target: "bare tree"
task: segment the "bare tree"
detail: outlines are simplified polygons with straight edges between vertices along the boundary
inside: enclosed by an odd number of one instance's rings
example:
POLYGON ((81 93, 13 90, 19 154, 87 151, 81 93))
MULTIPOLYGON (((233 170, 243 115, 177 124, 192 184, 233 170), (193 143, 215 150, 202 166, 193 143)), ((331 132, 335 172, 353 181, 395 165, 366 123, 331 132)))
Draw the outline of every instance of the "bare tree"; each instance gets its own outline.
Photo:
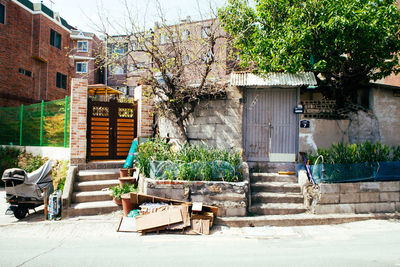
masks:
MULTIPOLYGON (((124 25, 119 25, 120 29, 124 29, 124 33, 114 37, 105 31, 108 20, 100 25, 101 32, 108 38, 108 51, 104 51, 102 57, 107 66, 125 66, 128 74, 128 79, 139 73, 141 82, 148 85, 150 89, 149 96, 153 98, 157 113, 176 123, 184 140, 189 141, 186 129, 189 118, 202 99, 214 98, 226 95, 224 79, 226 70, 222 65, 225 61, 220 61, 226 51, 225 35, 219 26, 218 20, 214 18, 204 19, 199 22, 191 22, 187 19, 171 26, 166 23, 165 17, 159 4, 158 5, 159 21, 153 29, 144 29, 138 26, 137 20, 131 13, 126 1, 125 1, 128 17, 124 25), (109 49, 111 45, 115 49, 109 49)), ((112 27, 117 28, 117 24, 112 27)))

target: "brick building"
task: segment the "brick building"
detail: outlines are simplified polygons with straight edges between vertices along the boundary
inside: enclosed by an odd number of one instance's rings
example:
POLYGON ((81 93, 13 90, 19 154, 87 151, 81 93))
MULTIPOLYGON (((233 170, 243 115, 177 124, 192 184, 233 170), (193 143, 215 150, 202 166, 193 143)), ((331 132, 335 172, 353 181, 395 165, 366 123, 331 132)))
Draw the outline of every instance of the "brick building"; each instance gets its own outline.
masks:
POLYGON ((43 100, 61 99, 70 94, 69 86, 72 69, 69 63, 68 52, 69 52, 71 28, 65 20, 41 3, 33 3, 27 0, 0 0, 0 73, 0 106, 11 106, 34 103, 43 100))
POLYGON ((73 78, 87 79, 89 84, 104 84, 104 71, 100 63, 99 59, 102 52, 101 48, 103 42, 93 33, 85 32, 78 30, 72 30, 70 35, 71 41, 70 50, 70 54, 69 56, 72 62, 71 63, 74 69, 73 78))

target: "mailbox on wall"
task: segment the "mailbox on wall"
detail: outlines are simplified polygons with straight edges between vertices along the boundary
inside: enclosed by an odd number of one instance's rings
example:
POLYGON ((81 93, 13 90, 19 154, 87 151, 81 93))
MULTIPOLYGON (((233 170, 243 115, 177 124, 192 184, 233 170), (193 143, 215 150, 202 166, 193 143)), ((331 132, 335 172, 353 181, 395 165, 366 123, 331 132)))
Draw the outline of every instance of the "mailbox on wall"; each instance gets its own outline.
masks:
POLYGON ((297 105, 294 109, 294 113, 297 114, 303 114, 304 113, 304 109, 302 105, 297 105))

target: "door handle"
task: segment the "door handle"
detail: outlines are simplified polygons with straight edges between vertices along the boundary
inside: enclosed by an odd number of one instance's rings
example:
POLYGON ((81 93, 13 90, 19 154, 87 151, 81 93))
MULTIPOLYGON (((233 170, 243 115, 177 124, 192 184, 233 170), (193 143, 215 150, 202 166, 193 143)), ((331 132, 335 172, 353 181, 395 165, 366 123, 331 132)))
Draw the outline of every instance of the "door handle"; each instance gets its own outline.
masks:
POLYGON ((269 128, 271 129, 275 128, 273 127, 271 122, 269 122, 269 128))

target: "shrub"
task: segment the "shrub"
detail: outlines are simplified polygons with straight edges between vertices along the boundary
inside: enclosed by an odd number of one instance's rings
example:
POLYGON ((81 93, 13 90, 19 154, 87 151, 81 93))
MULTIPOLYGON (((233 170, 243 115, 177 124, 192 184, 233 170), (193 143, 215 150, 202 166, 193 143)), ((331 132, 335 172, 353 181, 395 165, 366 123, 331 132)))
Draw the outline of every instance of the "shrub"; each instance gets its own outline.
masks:
MULTIPOLYGON (((18 167, 18 155, 22 152, 18 149, 12 147, 0 146, 0 174, 2 177, 4 170, 11 168, 15 168, 18 167)), ((4 186, 4 183, 3 183, 0 178, 0 186, 4 186)))
POLYGON ((166 179, 195 180, 212 180, 237 181, 242 180, 242 176, 237 166, 241 164, 241 156, 239 152, 229 151, 221 149, 212 148, 202 145, 191 145, 186 142, 180 150, 175 151, 171 145, 158 137, 139 146, 137 162, 139 169, 146 177, 150 177, 150 161, 168 161, 170 166, 158 165, 164 168, 163 173, 166 179))
POLYGON ((400 160, 400 146, 389 147, 378 142, 374 143, 367 141, 360 144, 342 144, 344 143, 333 144, 330 148, 326 149, 319 148, 315 154, 308 153, 307 158, 310 162, 311 165, 314 164, 318 156, 322 155, 324 159, 324 163, 331 164, 348 164, 370 162, 379 162, 396 161, 400 160))
POLYGON ((137 189, 135 185, 124 184, 121 188, 119 185, 110 188, 111 192, 110 195, 115 198, 119 200, 120 200, 122 195, 128 193, 133 192, 137 192, 137 189))
POLYGON ((53 185, 55 189, 55 190, 59 190, 63 191, 68 170, 69 162, 70 161, 63 161, 64 160, 57 162, 57 163, 53 168, 52 173, 53 181, 53 185))

